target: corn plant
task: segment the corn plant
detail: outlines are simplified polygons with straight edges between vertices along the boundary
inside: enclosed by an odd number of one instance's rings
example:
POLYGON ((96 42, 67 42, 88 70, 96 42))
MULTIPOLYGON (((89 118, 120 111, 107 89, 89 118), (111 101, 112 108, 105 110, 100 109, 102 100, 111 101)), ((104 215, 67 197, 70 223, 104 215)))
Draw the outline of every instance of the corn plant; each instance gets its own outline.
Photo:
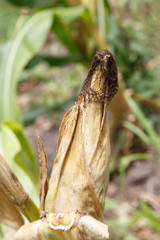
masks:
POLYGON ((13 216, 17 216, 15 222, 15 226, 11 229, 15 232, 13 240, 52 239, 108 239, 108 229, 107 225, 103 224, 103 212, 108 182, 109 168, 110 148, 108 118, 107 113, 107 106, 118 90, 117 73, 117 69, 115 61, 112 55, 106 50, 100 50, 95 56, 92 63, 91 68, 83 85, 78 98, 75 104, 64 116, 60 129, 57 153, 48 187, 47 164, 47 157, 41 139, 37 133, 38 148, 40 167, 40 220, 38 220, 38 215, 37 208, 1 155, 0 161, 1 167, 0 175, 1 191, 2 196, 1 200, 4 204, 4 208, 1 211, 1 221, 8 224, 12 227, 13 216), (6 210, 12 212, 12 218, 7 216, 3 219, 2 214, 6 210), (20 212, 32 223, 24 225, 20 212), (7 205, 13 207, 8 210, 7 205), (5 203, 3 199, 8 199, 5 203), (17 232, 15 231, 22 226, 17 232))

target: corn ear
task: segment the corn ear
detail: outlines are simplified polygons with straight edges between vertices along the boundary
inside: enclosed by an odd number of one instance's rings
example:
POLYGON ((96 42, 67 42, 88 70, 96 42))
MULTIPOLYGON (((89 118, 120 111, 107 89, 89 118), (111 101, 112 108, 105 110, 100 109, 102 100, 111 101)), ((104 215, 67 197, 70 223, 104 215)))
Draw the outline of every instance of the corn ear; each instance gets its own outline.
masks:
POLYGON ((57 212, 77 211, 84 212, 102 221, 103 206, 108 182, 109 161, 110 149, 108 120, 107 111, 107 105, 118 89, 116 64, 111 54, 107 50, 102 50, 97 53, 92 63, 91 68, 85 81, 77 101, 73 107, 67 112, 61 124, 56 158, 54 163, 50 181, 49 184, 49 190, 46 199, 45 209, 51 212, 57 212))
POLYGON ((93 60, 91 68, 85 81, 77 101, 73 107, 65 114, 60 129, 56 158, 53 167, 49 187, 45 201, 45 212, 42 219, 21 227, 19 231, 14 235, 14 240, 41 240, 45 239, 70 240, 104 240, 108 239, 108 227, 102 223, 103 219, 103 206, 108 183, 110 147, 109 138, 109 131, 107 111, 107 106, 112 98, 118 90, 117 73, 116 64, 111 54, 107 50, 102 50, 98 52, 93 60))

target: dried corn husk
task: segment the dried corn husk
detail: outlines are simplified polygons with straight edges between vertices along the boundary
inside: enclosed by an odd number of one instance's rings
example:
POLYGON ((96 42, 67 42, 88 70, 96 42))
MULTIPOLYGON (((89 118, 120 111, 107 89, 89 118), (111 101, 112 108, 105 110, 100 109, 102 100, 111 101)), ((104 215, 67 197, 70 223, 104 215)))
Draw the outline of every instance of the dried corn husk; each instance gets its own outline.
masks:
POLYGON ((25 215, 28 220, 33 221, 37 219, 38 219, 39 216, 37 208, 27 193, 24 189, 20 182, 14 173, 5 160, 1 154, 0 155, 0 186, 2 189, 6 194, 12 203, 14 203, 24 215, 25 215))
POLYGON ((10 200, 7 195, 0 186, 0 223, 3 223, 9 226, 10 227, 9 231, 8 231, 3 239, 4 240, 13 240, 13 237, 16 232, 24 223, 23 219, 20 213, 17 208, 10 200))
POLYGON ((38 149, 39 162, 40 176, 40 212, 44 211, 45 204, 45 200, 48 189, 48 182, 47 165, 47 156, 41 139, 38 132, 36 132, 37 143, 38 149))
POLYGON ((7 195, 0 186, 0 222, 5 224, 9 226, 11 228, 15 230, 18 230, 24 223, 23 219, 19 211, 16 206, 12 203, 7 195))
POLYGON ((15 240, 29 240, 38 239, 36 240, 49 239, 77 240, 84 239, 90 240, 97 239, 108 239, 108 230, 106 225, 102 223, 103 219, 103 205, 108 183, 110 147, 109 138, 109 131, 107 111, 107 106, 112 98, 118 90, 117 75, 117 70, 115 62, 112 55, 106 50, 98 51, 93 61, 91 68, 85 81, 77 101, 75 104, 65 115, 60 128, 59 138, 56 157, 53 167, 51 177, 49 184, 49 188, 45 202, 45 208, 46 212, 43 219, 22 227, 15 235, 15 240))
POLYGON ((66 113, 60 128, 60 132, 56 158, 54 164, 49 185, 49 190, 46 199, 46 210, 57 213, 59 212, 76 211, 76 210, 87 213, 97 219, 102 220, 103 204, 108 182, 109 160, 110 153, 109 132, 108 121, 106 111, 106 106, 118 89, 117 78, 117 71, 115 63, 112 56, 108 51, 102 50, 97 53, 92 63, 92 66, 85 81, 77 101, 73 107, 66 113))

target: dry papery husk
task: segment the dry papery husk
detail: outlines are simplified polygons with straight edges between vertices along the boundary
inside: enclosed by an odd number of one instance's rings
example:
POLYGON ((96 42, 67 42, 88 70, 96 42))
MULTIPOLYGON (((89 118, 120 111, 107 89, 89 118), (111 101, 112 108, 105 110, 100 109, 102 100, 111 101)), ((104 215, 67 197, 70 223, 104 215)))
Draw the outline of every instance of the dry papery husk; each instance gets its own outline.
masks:
POLYGON ((75 104, 65 115, 60 128, 60 131, 56 158, 54 163, 50 181, 49 184, 49 190, 47 195, 45 209, 51 212, 75 211, 77 210, 88 214, 102 221, 103 217, 102 216, 103 208, 108 182, 109 163, 110 151, 109 132, 108 117, 106 113, 107 109, 107 105, 118 89, 117 76, 117 69, 112 55, 107 50, 101 50, 96 55, 92 63, 92 65, 87 77, 82 87, 79 98, 75 104))
MULTIPOLYGON (((16 232, 24 223, 23 219, 19 211, 16 206, 12 203, 7 195, 4 190, 0 187, 0 222, 5 224, 9 226, 12 230, 12 235, 13 237, 13 232, 16 232)), ((10 239, 12 238, 7 238, 10 239)))
POLYGON ((18 209, 13 203, 7 194, 8 192, 12 197, 12 201, 14 198, 13 196, 16 192, 16 194, 19 202, 19 196, 22 197, 21 192, 18 196, 17 190, 14 189, 14 187, 18 188, 19 186, 16 180, 16 176, 12 174, 12 173, 9 168, 2 155, 0 153, 0 223, 2 223, 10 227, 10 229, 4 239, 7 240, 12 240, 14 234, 24 223, 23 219, 18 209), (12 196, 11 193, 12 192, 13 194, 12 196), (13 190, 13 191, 11 190, 12 188, 13 190))
POLYGON ((24 221, 22 216, 21 213, 30 221, 32 221, 38 219, 39 215, 37 209, 37 208, 31 199, 12 170, 7 163, 3 156, 0 153, 0 223, 2 223, 11 228, 9 230, 3 239, 6 240, 12 240, 15 232, 24 224, 24 221))
POLYGON ((93 60, 91 68, 83 85, 80 94, 76 103, 64 116, 60 129, 56 158, 53 167, 51 177, 49 184, 49 189, 45 201, 45 211, 49 211, 45 215, 44 219, 27 226, 23 226, 17 234, 21 234, 21 237, 15 237, 16 240, 23 239, 49 239, 50 234, 55 239, 107 239, 108 235, 107 226, 103 224, 103 207, 108 183, 110 150, 108 118, 107 111, 107 106, 118 89, 117 74, 116 64, 111 53, 105 50, 98 51, 93 60), (58 230, 53 227, 61 225, 58 219, 58 223, 52 219, 53 223, 49 225, 49 213, 59 219, 59 214, 65 215, 74 213, 75 218, 73 224, 71 228, 67 230, 58 230), (82 219, 86 220, 82 231, 81 227, 82 219), (25 238, 25 232, 33 232, 25 238), (99 235, 96 235, 98 231, 96 225, 99 230, 99 235), (34 230, 35 225, 38 230, 34 230))

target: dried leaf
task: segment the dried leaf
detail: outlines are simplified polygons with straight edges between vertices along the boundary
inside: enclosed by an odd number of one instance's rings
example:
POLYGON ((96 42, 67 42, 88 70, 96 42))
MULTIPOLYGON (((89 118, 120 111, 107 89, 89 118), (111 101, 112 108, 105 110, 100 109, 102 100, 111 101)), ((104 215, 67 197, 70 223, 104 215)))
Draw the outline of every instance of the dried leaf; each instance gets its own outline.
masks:
POLYGON ((17 205, 21 205, 21 203, 25 202, 28 197, 28 195, 24 190, 21 184, 16 176, 12 171, 7 163, 1 154, 0 155, 0 185, 10 198, 13 203, 14 201, 17 205))
POLYGON ((115 62, 112 55, 107 50, 102 50, 97 53, 92 63, 92 66, 84 83, 78 99, 74 106, 66 113, 60 128, 60 133, 56 158, 54 163, 50 181, 48 193, 46 199, 45 209, 51 212, 78 211, 86 213, 102 221, 103 204, 108 182, 109 160, 110 150, 108 121, 106 111, 106 106, 117 91, 118 90, 117 75, 117 70, 115 62))
POLYGON ((40 176, 40 212, 44 211, 45 205, 45 200, 48 189, 48 183, 47 166, 47 158, 45 150, 41 139, 38 132, 36 132, 37 141, 38 149, 39 160, 40 176))
POLYGON ((19 211, 15 205, 11 202, 9 198, 0 186, 0 222, 5 224, 9 226, 11 228, 15 230, 18 230, 24 223, 23 219, 19 211))
POLYGON ((7 163, 1 154, 0 155, 0 187, 2 188, 9 198, 11 202, 12 202, 19 207, 20 211, 24 214, 29 221, 33 221, 38 219, 39 216, 37 208, 28 195, 22 186, 20 182, 7 163))

